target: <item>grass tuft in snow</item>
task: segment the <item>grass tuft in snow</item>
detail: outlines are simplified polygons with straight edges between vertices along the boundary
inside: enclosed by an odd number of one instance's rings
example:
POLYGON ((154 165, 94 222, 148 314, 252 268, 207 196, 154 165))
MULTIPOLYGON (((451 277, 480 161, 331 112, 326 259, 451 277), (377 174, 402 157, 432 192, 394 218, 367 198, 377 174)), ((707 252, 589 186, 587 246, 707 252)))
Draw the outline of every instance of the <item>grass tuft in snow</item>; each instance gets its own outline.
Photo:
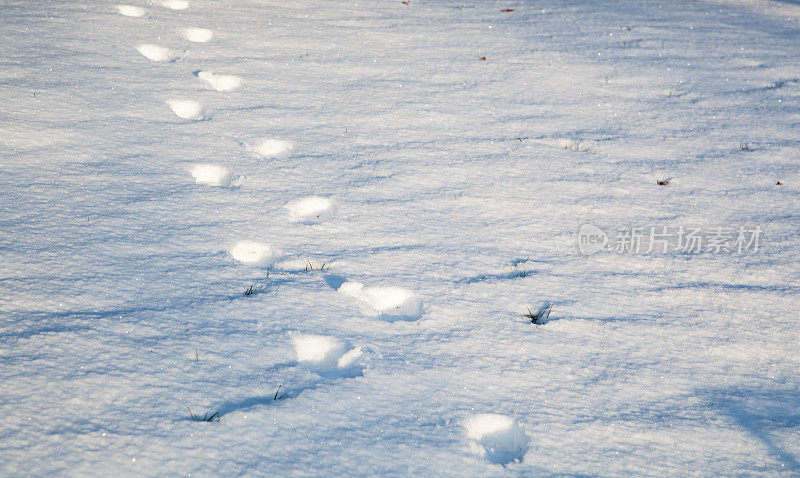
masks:
POLYGON ((211 412, 207 412, 202 416, 194 414, 188 406, 186 406, 192 420, 195 421, 212 422, 216 422, 220 421, 220 415, 219 411, 215 411, 212 415, 211 412))
POLYGON ((328 271, 330 268, 330 264, 326 261, 322 263, 319 267, 315 268, 311 261, 307 259, 306 262, 307 263, 304 267, 304 272, 308 272, 317 270, 320 271, 328 271))
POLYGON ((277 389, 273 398, 273 401, 275 401, 283 399, 285 396, 285 394, 281 394, 279 395, 282 385, 279 385, 278 389, 277 389))
POLYGON ((552 304, 545 304, 535 313, 532 312, 530 308, 527 308, 527 313, 523 314, 526 318, 530 319, 531 324, 540 325, 546 322, 549 318, 550 313, 552 308, 552 304))
POLYGON ((750 147, 749 143, 745 143, 740 141, 739 144, 739 149, 742 151, 751 151, 751 147, 750 147))
POLYGON ((530 261, 530 257, 523 259, 518 259, 512 262, 512 271, 507 278, 524 278, 535 271, 532 270, 518 268, 523 267, 530 261))
POLYGON ((569 150, 577 152, 586 152, 590 151, 590 147, 587 145, 582 143, 577 140, 571 140, 563 142, 563 148, 569 150))

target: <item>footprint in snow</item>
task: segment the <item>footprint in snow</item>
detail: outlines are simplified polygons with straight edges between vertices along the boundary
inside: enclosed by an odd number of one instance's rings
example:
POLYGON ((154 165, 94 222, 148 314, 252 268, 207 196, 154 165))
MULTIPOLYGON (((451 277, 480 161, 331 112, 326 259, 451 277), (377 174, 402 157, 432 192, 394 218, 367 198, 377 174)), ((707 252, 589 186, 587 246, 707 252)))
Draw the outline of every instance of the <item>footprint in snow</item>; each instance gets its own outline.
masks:
POLYGON ((262 139, 250 144, 246 144, 246 149, 263 159, 285 159, 291 156, 295 148, 294 144, 286 140, 267 138, 269 139, 262 139))
POLYGON ((148 12, 147 9, 141 7, 130 5, 117 5, 117 9, 118 13, 124 16, 140 18, 146 16, 148 12))
POLYGON ((280 256, 280 253, 270 245, 259 242, 246 240, 236 243, 230 250, 231 256, 236 260, 244 264, 270 268, 274 265, 280 256))
POLYGON ((205 119, 206 114, 202 106, 199 102, 192 100, 168 100, 167 103, 173 112, 179 117, 184 119, 197 120, 205 119))
POLYGON ((174 10, 185 10, 189 8, 189 0, 161 0, 160 5, 166 8, 174 10))
POLYGON ((514 419, 503 415, 493 414, 478 414, 468 418, 462 423, 471 442, 470 451, 482 456, 492 463, 504 465, 513 462, 521 462, 528 450, 529 439, 523 430, 514 419))
POLYGON ((190 27, 191 28, 183 28, 181 31, 181 36, 187 40, 192 42, 203 43, 210 41, 213 37, 213 32, 211 29, 190 27))
POLYGON ((289 214, 289 218, 291 222, 310 225, 322 222, 332 218, 335 214, 337 209, 336 203, 331 199, 315 196, 311 196, 294 201, 289 203, 285 206, 289 214))
POLYGON ((229 187, 234 185, 236 181, 233 177, 231 172, 227 167, 214 164, 198 164, 190 171, 197 184, 204 185, 229 187))
POLYGON ((345 282, 338 288, 338 292, 357 298, 361 301, 364 313, 376 316, 383 320, 391 322, 400 320, 413 321, 419 319, 423 312, 423 304, 421 298, 414 292, 404 288, 392 286, 386 287, 365 287, 359 282, 345 282))
POLYGON ((199 71, 195 73, 197 77, 211 86, 214 90, 222 92, 233 91, 241 88, 243 82, 242 78, 234 75, 216 74, 209 71, 199 71))
POLYGON ((346 377, 362 376, 364 367, 360 362, 363 353, 361 348, 353 348, 347 343, 332 337, 319 335, 291 334, 291 339, 293 343, 298 363, 304 367, 323 376, 346 377))
POLYGON ((157 45, 153 44, 143 44, 136 47, 139 52, 149 60, 159 62, 173 62, 179 59, 181 52, 157 45))

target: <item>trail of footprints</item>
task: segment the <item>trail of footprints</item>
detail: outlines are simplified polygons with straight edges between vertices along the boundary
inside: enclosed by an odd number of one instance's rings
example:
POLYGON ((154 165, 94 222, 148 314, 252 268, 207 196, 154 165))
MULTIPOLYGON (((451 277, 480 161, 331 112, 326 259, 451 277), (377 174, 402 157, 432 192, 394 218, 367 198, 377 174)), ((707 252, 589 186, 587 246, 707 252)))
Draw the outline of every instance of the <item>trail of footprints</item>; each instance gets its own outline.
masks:
MULTIPOLYGON (((522 460, 528 449, 528 436, 513 418, 495 414, 479 414, 468 417, 462 424, 470 441, 470 450, 491 462, 504 465, 522 460)), ((297 364, 323 377, 357 377, 363 374, 362 349, 334 337, 291 332, 290 336, 297 359, 297 364)), ((355 299, 364 314, 387 322, 420 320, 424 312, 423 301, 417 293, 405 288, 393 286, 366 286, 360 282, 345 281, 338 286, 337 292, 355 299)), ((333 219, 337 211, 337 202, 329 198, 312 196, 293 200, 285 206, 288 220, 294 223, 312 225, 333 219)), ((283 254, 270 245, 259 241, 243 240, 232 246, 228 252, 233 259, 243 264, 269 270, 275 266, 283 254)), ((214 187, 231 187, 239 185, 243 178, 235 175, 226 166, 215 164, 196 164, 190 172, 197 184, 214 187)), ((246 150, 258 158, 280 160, 290 158, 297 150, 292 142, 283 139, 263 138, 243 144, 246 150)), ((229 92, 241 89, 245 81, 239 76, 201 70, 193 74, 212 89, 219 92, 229 92)), ((195 121, 212 119, 210 114, 197 100, 183 99, 170 99, 165 103, 178 118, 195 121)), ((154 44, 142 44, 135 48, 150 61, 168 63, 178 61, 185 52, 154 44)), ((190 42, 203 43, 213 40, 214 32, 209 28, 189 27, 179 30, 180 37, 190 42)), ((147 8, 131 5, 117 5, 116 10, 122 16, 136 18, 149 18, 150 12, 147 8)), ((162 0, 154 4, 173 10, 187 10, 190 6, 189 0, 162 0)))

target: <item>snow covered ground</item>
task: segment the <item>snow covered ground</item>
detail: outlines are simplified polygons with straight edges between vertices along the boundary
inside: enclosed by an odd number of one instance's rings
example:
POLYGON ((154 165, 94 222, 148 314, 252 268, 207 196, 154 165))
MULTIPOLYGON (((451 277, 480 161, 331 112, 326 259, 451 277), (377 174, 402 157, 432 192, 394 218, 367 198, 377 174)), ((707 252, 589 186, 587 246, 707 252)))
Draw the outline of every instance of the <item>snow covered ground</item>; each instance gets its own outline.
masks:
POLYGON ((0 9, 0 475, 417 475, 445 476, 550 475, 800 475, 800 237, 800 1, 707 1, 429 0, 365 1, 176 0, 158 1, 2 0, 0 9), (703 228, 760 228, 759 250, 683 252, 678 249, 580 253, 578 231, 587 222, 604 231, 703 228), (547 322, 535 326, 524 314, 552 304, 547 322))

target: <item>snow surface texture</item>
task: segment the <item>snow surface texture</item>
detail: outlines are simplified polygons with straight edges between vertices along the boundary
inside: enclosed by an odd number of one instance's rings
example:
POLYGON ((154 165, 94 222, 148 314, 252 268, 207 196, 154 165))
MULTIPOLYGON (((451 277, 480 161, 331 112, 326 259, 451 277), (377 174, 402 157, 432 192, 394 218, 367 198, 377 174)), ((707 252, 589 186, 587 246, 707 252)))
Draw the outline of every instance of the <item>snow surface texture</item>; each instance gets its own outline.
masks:
POLYGON ((496 414, 480 414, 468 417, 464 423, 468 438, 474 441, 473 451, 484 456, 491 462, 504 465, 513 462, 520 462, 528 450, 528 437, 513 418, 496 414))
POLYGON ((800 474, 800 341, 797 312, 800 308, 800 128, 800 6, 797 1, 497 1, 433 0, 378 2, 236 0, 176 2, 118 0, 148 11, 140 18, 122 15, 115 2, 3 0, 0 4, 0 473, 5 476, 410 476, 795 476, 800 474), (632 226, 761 225, 764 240, 757 254, 579 254, 575 232, 587 221, 610 230, 632 226), (314 196, 342 201, 335 215, 314 226, 290 221, 285 205, 314 196), (198 164, 218 165, 246 178, 237 188, 198 186, 191 173, 198 164), (194 100, 215 114, 204 121, 181 120, 163 102, 169 98, 194 100), (474 414, 499 414, 517 423, 492 435, 487 426, 465 429, 474 414), (192 26, 213 30, 210 41, 196 44, 181 33, 192 26), (536 326, 523 315, 551 303, 549 322, 536 326), (237 76, 244 83, 208 81, 197 72, 237 76), (326 337, 296 351, 295 334, 326 337), (220 413, 220 422, 193 422, 186 408, 196 415, 220 413), (293 141, 297 147, 258 142, 266 137, 293 141))

